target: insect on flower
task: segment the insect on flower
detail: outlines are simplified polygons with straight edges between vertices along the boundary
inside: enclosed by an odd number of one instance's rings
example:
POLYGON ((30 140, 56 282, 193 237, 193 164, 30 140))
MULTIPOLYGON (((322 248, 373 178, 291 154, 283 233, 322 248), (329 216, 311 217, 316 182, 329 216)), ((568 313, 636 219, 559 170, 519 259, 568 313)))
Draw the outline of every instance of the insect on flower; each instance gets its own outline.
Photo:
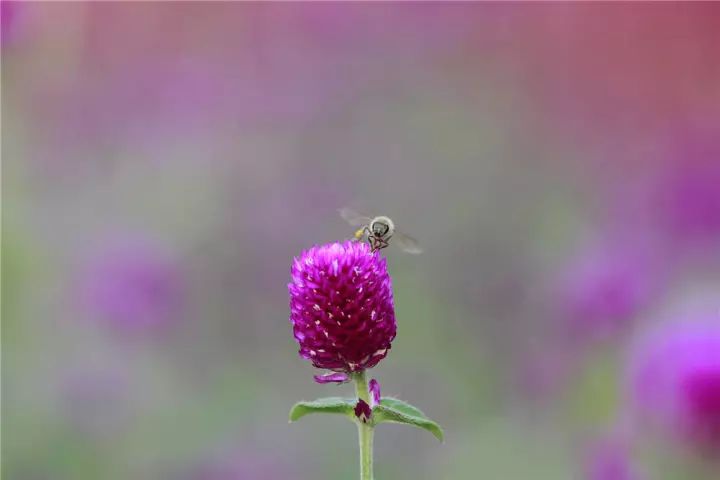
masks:
POLYGON ((361 227, 355 233, 353 238, 357 241, 366 241, 370 244, 372 252, 388 247, 391 237, 404 252, 412 254, 420 254, 422 251, 417 240, 410 236, 401 232, 396 229, 393 221, 388 216, 377 216, 373 217, 358 212, 349 208, 343 208, 338 211, 342 218, 347 221, 350 225, 361 227))

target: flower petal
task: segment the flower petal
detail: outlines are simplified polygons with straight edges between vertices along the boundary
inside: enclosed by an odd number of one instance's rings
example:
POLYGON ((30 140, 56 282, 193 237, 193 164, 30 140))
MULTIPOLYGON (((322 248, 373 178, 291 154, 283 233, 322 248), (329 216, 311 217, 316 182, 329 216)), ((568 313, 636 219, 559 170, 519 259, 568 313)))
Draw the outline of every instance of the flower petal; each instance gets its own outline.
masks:
POLYGON ((344 373, 335 372, 324 375, 316 375, 313 377, 316 382, 320 384, 333 383, 339 383, 337 384, 345 383, 349 381, 349 376, 344 373))

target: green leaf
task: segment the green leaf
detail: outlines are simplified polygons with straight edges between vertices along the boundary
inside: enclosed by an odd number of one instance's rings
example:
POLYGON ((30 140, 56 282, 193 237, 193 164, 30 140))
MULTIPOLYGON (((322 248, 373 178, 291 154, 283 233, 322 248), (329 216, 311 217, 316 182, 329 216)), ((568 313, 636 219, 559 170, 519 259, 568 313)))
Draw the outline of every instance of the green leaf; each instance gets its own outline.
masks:
POLYGON ((412 425, 426 430, 433 434, 436 438, 442 442, 445 438, 443 432, 439 425, 425 416, 419 409, 403 401, 393 398, 383 398, 380 404, 373 409, 373 418, 375 424, 386 423, 398 423, 412 425))
POLYGON ((344 414, 353 417, 356 400, 352 398, 331 397, 327 397, 311 401, 302 401, 295 404, 291 409, 289 417, 290 422, 295 421, 309 414, 316 413, 344 414))
POLYGON ((422 417, 426 417, 423 412, 416 407, 401 400, 395 398, 389 397, 383 397, 380 403, 384 406, 397 410, 408 415, 422 417))

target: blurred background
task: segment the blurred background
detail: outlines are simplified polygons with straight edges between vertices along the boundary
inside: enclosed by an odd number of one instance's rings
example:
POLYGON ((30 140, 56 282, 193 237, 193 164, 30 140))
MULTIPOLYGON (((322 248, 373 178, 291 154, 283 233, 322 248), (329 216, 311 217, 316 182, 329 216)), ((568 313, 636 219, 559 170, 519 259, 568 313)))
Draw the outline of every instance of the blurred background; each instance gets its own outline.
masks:
POLYGON ((2 1, 2 120, 3 198, 2 465, 7 479, 161 479, 196 480, 357 479, 357 441, 354 426, 336 417, 314 416, 288 426, 287 411, 296 400, 351 393, 351 386, 315 385, 312 365, 298 357, 290 326, 287 288, 291 258, 312 245, 346 238, 354 231, 336 213, 343 205, 390 216, 424 245, 421 257, 386 249, 394 286, 399 333, 387 358, 373 372, 384 392, 414 403, 445 428, 447 440, 440 446, 431 435, 402 426, 380 426, 376 436, 376 476, 380 479, 711 479, 720 467, 720 4, 278 3, 31 3, 2 1))

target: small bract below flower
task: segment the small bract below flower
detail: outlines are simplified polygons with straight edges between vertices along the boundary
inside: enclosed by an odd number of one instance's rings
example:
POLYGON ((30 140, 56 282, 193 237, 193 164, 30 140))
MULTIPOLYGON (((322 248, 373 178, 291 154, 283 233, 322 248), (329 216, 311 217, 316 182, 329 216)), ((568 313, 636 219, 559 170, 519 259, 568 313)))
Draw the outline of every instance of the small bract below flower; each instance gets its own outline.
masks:
POLYGON ((378 404, 380 404, 381 399, 380 392, 380 386, 376 379, 372 379, 369 383, 369 392, 371 396, 371 403, 373 407, 378 404))
POLYGON ((345 383, 349 381, 350 377, 345 373, 331 373, 323 375, 315 375, 314 378, 316 382, 321 384, 330 383, 345 383))
POLYGON ((369 404, 362 399, 359 399, 354 409, 354 413, 357 418, 364 423, 368 422, 372 415, 372 410, 369 404))
MULTIPOLYGON (((311 361, 315 367, 332 370, 339 373, 349 374, 371 368, 386 356, 396 333, 396 326, 391 281, 384 258, 378 252, 372 253, 367 243, 348 241, 342 243, 333 243, 314 247, 304 252, 294 260, 291 271, 292 279, 288 286, 290 297, 290 320, 293 325, 294 335, 300 346, 299 355, 311 361)), ((315 378, 320 383, 345 381, 346 377, 333 375, 315 378)))
POLYGON ((376 379, 372 379, 369 383, 368 387, 369 399, 370 403, 368 404, 364 399, 360 398, 355 406, 354 413, 357 418, 364 423, 366 423, 372 418, 372 409, 379 405, 381 400, 380 395, 380 386, 376 379))

